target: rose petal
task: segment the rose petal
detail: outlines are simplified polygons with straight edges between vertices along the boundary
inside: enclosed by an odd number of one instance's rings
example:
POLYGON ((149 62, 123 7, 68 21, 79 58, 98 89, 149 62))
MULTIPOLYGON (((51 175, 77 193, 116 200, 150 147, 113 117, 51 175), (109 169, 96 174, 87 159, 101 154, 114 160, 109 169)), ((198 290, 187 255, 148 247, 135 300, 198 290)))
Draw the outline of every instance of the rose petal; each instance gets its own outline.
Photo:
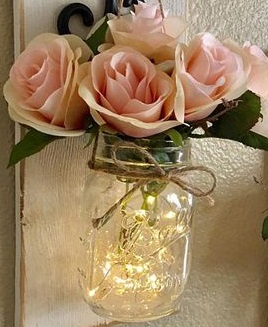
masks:
POLYGON ((239 51, 235 43, 231 43, 230 48, 226 45, 217 40, 214 36, 208 33, 203 33, 198 35, 193 39, 188 47, 178 46, 176 53, 177 63, 176 67, 177 81, 181 80, 185 95, 185 121, 192 121, 205 118, 212 113, 219 103, 221 103, 223 97, 226 101, 235 99, 242 95, 247 89, 247 72, 246 74, 247 65, 244 57, 240 56, 241 50, 239 51))
POLYGON ((180 124, 177 120, 164 121, 160 121, 152 123, 142 123, 144 122, 134 120, 128 117, 121 117, 125 120, 119 120, 109 115, 102 114, 103 117, 105 117, 105 121, 97 111, 92 111, 92 116, 95 121, 101 122, 107 122, 116 129, 127 135, 134 137, 140 138, 142 137, 146 137, 157 134, 174 127, 180 124))
POLYGON ((205 89, 208 88, 210 92, 211 91, 211 87, 206 87, 206 86, 198 82, 192 78, 189 74, 185 73, 181 73, 180 78, 181 76, 181 83, 182 81, 185 96, 185 100, 186 112, 190 111, 191 108, 194 108, 194 110, 196 110, 195 108, 203 105, 205 104, 212 103, 213 101, 209 94, 211 92, 207 93, 205 89))
POLYGON ((243 47, 245 53, 249 62, 250 67, 248 88, 252 91, 260 96, 264 97, 268 97, 268 89, 267 85, 268 81, 268 58, 264 53, 258 46, 252 45, 248 42, 246 42, 243 47))
MULTIPOLYGON (((157 71, 154 65, 145 57, 138 52, 128 47, 116 46, 114 48, 95 56, 90 65, 88 75, 80 83, 78 92, 88 105, 93 119, 99 124, 110 124, 121 132, 131 136, 135 134, 141 137, 155 134, 182 123, 176 120, 167 120, 172 115, 174 107, 175 83, 168 75, 161 71, 157 71), (137 88, 132 99, 130 96, 131 92, 127 91, 132 86, 128 78, 134 79, 137 88), (129 98, 123 107, 122 105, 127 99, 126 94, 129 98), (117 98, 122 95, 123 101, 117 98), (111 107, 117 110, 111 110, 111 107), (94 72, 98 72, 97 76, 94 72)), ((181 102, 180 107, 176 112, 181 111, 181 102)))
MULTIPOLYGON (((159 8, 158 10, 158 14, 154 17, 149 18, 147 14, 141 11, 141 16, 137 17, 137 14, 132 17, 131 15, 126 15, 122 17, 109 20, 108 24, 115 43, 126 46, 130 46, 149 58, 153 58, 154 55, 158 56, 161 52, 157 49, 170 45, 173 50, 173 56, 169 56, 165 59, 173 59, 175 49, 178 38, 186 27, 186 25, 182 18, 174 17, 168 17, 163 20, 159 8)), ((149 12, 152 11, 150 7, 149 12)))
POLYGON ((9 79, 6 83, 4 87, 4 93, 7 100, 9 104, 8 108, 10 117, 15 121, 22 124, 32 127, 37 130, 44 133, 51 135, 60 136, 70 136, 68 137, 78 136, 83 134, 86 132, 83 130, 67 130, 63 127, 52 125, 48 122, 46 118, 37 111, 21 110, 21 106, 18 106, 19 95, 14 92, 13 86, 9 79))
POLYGON ((169 16, 164 18, 163 23, 165 32, 171 37, 175 39, 176 39, 184 32, 188 25, 185 20, 181 17, 177 16, 169 16))
POLYGON ((53 124, 57 125, 64 126, 64 121, 65 111, 63 114, 63 119, 59 122, 53 122, 55 116, 58 111, 58 116, 61 111, 60 108, 60 104, 62 100, 63 94, 63 88, 59 88, 61 89, 58 89, 50 95, 40 109, 36 110, 49 120, 53 124))
POLYGON ((50 135, 66 137, 73 137, 83 135, 85 132, 85 130, 66 130, 65 128, 53 125, 44 121, 45 118, 38 113, 39 112, 27 111, 23 111, 17 110, 17 111, 13 108, 9 106, 9 114, 11 118, 12 119, 17 122, 31 127, 43 133, 50 135))
POLYGON ((89 114, 89 109, 87 105, 84 101, 78 94, 78 84, 80 80, 85 77, 88 70, 88 63, 81 65, 78 64, 81 54, 80 49, 75 50, 74 72, 70 82, 69 95, 66 91, 66 96, 62 104, 66 106, 65 113, 64 121, 64 125, 66 129, 80 129, 84 127, 85 116, 89 114))
POLYGON ((148 19, 148 17, 143 17, 145 18, 140 17, 137 19, 134 18, 132 24, 131 23, 132 29, 131 33, 139 35, 137 34, 143 34, 145 30, 146 32, 147 33, 162 33, 162 19, 161 17, 152 19, 148 19))
POLYGON ((126 106, 126 108, 124 108, 122 116, 129 117, 148 123, 150 122, 154 122, 160 119, 161 117, 161 112, 163 103, 164 102, 159 100, 151 104, 145 104, 135 99, 129 101, 129 102, 126 106))
POLYGON ((78 63, 80 64, 89 61, 90 58, 93 57, 93 53, 91 49, 89 47, 81 38, 74 34, 69 34, 63 36, 67 41, 69 45, 73 52, 77 51, 77 49, 80 49, 81 56, 79 58, 78 63))
POLYGON ((150 18, 152 18, 157 17, 158 11, 160 15, 161 14, 159 9, 159 5, 152 5, 141 2, 137 2, 139 3, 136 5, 134 5, 135 11, 135 15, 139 17, 150 18))
POLYGON ((130 98, 130 97, 128 93, 125 89, 120 83, 109 77, 107 77, 106 90, 105 94, 108 101, 116 112, 119 114, 123 111, 120 110, 129 102, 130 98))
POLYGON ((87 105, 77 96, 77 79, 78 61, 88 60, 91 51, 83 41, 77 36, 69 36, 65 37, 50 33, 46 33, 38 36, 29 43, 25 50, 14 64, 10 79, 6 84, 4 91, 5 96, 10 106, 10 114, 13 119, 49 134, 56 135, 81 135, 81 131, 70 133, 66 131, 66 128, 82 128, 82 118, 88 110, 87 105), (74 52, 68 43, 67 38, 75 49, 74 52), (69 110, 70 105, 74 107, 76 111, 69 110), (71 117, 67 116, 72 113, 71 117))

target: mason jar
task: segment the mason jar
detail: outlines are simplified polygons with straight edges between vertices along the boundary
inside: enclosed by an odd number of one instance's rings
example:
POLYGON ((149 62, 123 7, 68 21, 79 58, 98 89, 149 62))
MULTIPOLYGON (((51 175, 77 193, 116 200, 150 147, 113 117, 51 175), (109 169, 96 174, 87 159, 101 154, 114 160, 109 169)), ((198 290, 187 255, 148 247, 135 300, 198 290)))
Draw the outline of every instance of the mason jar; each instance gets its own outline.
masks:
POLYGON ((80 281, 85 299, 92 311, 101 316, 120 321, 136 322, 153 320, 171 314, 179 308, 181 297, 188 279, 191 260, 191 242, 192 238, 191 223, 194 207, 194 200, 192 195, 168 178, 171 171, 183 167, 187 167, 190 163, 191 147, 188 141, 182 146, 176 146, 171 140, 145 139, 139 139, 129 142, 122 141, 118 136, 101 132, 94 146, 94 162, 90 162, 90 169, 84 192, 82 211, 89 223, 89 234, 84 238, 85 248, 85 263, 80 281))

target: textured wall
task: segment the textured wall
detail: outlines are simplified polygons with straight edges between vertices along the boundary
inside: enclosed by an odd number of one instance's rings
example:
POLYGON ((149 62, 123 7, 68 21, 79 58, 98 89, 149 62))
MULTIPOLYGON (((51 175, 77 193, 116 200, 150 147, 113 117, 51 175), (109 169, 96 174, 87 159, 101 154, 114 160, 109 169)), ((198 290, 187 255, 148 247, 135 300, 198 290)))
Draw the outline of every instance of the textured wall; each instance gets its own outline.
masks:
POLYGON ((268 49, 267 38, 267 30, 268 26, 267 19, 268 2, 264 0, 239 0, 235 1, 223 0, 188 0, 187 19, 190 23, 190 31, 189 36, 200 32, 209 31, 223 38, 232 38, 243 44, 244 40, 249 40, 253 43, 257 44, 265 49, 268 49))
POLYGON ((9 154, 13 141, 13 124, 8 117, 6 104, 2 95, 3 82, 7 79, 9 67, 13 59, 13 35, 12 12, 12 1, 8 0, 1 0, 0 5, 0 73, 0 150, 0 327, 12 327, 14 324, 13 316, 14 308, 14 220, 14 174, 13 169, 6 170, 9 154))

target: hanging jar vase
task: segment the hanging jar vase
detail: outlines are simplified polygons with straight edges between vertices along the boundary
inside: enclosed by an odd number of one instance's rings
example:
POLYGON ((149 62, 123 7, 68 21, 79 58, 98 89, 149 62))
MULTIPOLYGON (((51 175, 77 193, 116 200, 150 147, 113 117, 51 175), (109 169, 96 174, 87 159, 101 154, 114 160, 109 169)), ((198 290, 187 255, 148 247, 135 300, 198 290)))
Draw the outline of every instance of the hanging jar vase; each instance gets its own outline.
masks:
MULTIPOLYGON (((93 154, 94 159, 90 163, 91 171, 85 189, 85 195, 83 203, 84 213, 89 221, 92 220, 92 227, 88 236, 85 240, 87 260, 87 266, 84 270, 80 281, 84 294, 85 299, 93 311, 99 315, 117 320, 134 322, 152 320, 168 315, 177 310, 180 303, 180 299, 188 278, 191 260, 191 246, 192 240, 191 223, 194 207, 193 195, 189 191, 187 176, 182 176, 187 171, 190 164, 190 145, 187 141, 184 146, 178 147, 170 140, 166 141, 154 139, 138 139, 131 143, 122 141, 116 136, 102 133, 94 145, 93 154)), ((199 189, 194 189, 198 193, 199 189)))

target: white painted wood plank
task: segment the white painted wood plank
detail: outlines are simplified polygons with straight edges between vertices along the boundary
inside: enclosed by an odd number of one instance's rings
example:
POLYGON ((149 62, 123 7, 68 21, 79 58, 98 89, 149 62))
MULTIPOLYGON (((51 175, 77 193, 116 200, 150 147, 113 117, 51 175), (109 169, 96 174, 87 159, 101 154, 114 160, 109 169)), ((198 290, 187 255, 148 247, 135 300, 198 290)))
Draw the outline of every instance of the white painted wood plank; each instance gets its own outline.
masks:
MULTIPOLYGON (((83 263, 83 251, 79 238, 84 236, 88 224, 79 214, 79 201, 85 179, 88 173, 87 163, 89 152, 83 149, 84 142, 83 138, 62 141, 51 145, 43 152, 28 159, 25 164, 23 178, 23 198, 22 241, 19 245, 20 234, 17 234, 19 249, 17 259, 21 253, 20 288, 21 293, 17 297, 17 327, 52 327, 56 326, 73 327, 85 327, 106 325, 107 321, 93 314, 83 301, 78 284, 78 269, 83 263)), ((55 32, 57 17, 61 9, 72 1, 56 0, 14 0, 15 14, 15 32, 16 54, 35 36, 43 32, 55 32)), ((89 5, 97 20, 101 17, 104 9, 104 1, 95 0, 91 1, 84 0, 79 2, 89 5)), ((182 11, 184 1, 176 2, 166 0, 165 7, 170 7, 178 12, 182 11)))
MULTIPOLYGON (((224 326, 263 327, 266 313, 264 309, 267 305, 267 254, 267 248, 260 238, 261 213, 266 207, 267 192, 253 181, 253 176, 262 177, 267 185, 267 165, 261 152, 248 150, 234 143, 204 141, 197 145, 195 155, 199 162, 215 168, 219 181, 215 195, 216 205, 213 210, 201 208, 196 216, 195 259, 188 287, 185 294, 181 312, 176 316, 152 323, 152 325, 171 327, 179 325, 183 327, 197 326, 206 327, 208 320, 212 326, 224 326)), ((24 188, 23 233, 23 270, 21 276, 23 295, 21 318, 23 322, 16 327, 88 327, 105 324, 105 320, 100 319, 93 315, 81 298, 78 282, 77 268, 83 265, 83 249, 78 237, 85 235, 87 224, 79 214, 79 202, 85 177, 89 174, 86 165, 88 158, 88 150, 83 150, 83 138, 57 142, 51 145, 43 152, 27 160, 25 168, 24 188)), ((56 18, 59 10, 70 1, 50 0, 24 0, 25 8, 25 39, 27 43, 33 36, 42 32, 55 31, 56 18)), ((170 7, 175 12, 183 12, 185 1, 164 1, 165 8, 170 7)), ((92 4, 97 15, 101 15, 103 3, 99 0, 82 2, 92 4)), ((210 19, 219 20, 211 15, 210 19)), ((15 5, 22 3, 15 0, 15 5)), ((217 0, 209 2, 216 4, 217 0)))
POLYGON ((90 153, 82 148, 84 143, 80 138, 65 141, 61 141, 49 147, 42 153, 28 160, 25 167, 25 183, 23 233, 25 252, 24 256, 25 264, 25 284, 24 325, 28 327, 35 327, 38 321, 38 326, 94 326, 106 321, 91 313, 90 309, 83 301, 78 283, 78 268, 83 266, 84 254, 84 249, 79 238, 84 236, 88 227, 88 222, 83 220, 79 210, 84 181, 89 171, 86 164, 90 153))
MULTIPOLYGON (((65 142, 62 148, 52 145, 48 154, 46 152, 27 161, 25 167, 23 191, 25 195, 23 202, 22 241, 20 243, 20 216, 17 225, 17 248, 21 248, 17 256, 17 274, 22 273, 19 280, 21 292, 17 292, 16 319, 17 326, 91 326, 105 323, 104 319, 99 318, 91 312, 88 306, 83 302, 78 285, 78 276, 79 258, 77 254, 83 255, 81 249, 77 250, 80 245, 79 237, 84 235, 85 229, 81 229, 78 219, 78 203, 71 200, 65 201, 65 194, 79 198, 86 172, 79 174, 82 178, 79 185, 75 185, 79 179, 72 179, 73 169, 78 173, 86 167, 86 153, 80 146, 78 151, 85 157, 77 156, 76 151, 72 151, 72 141, 78 146, 83 143, 79 139, 65 142), (52 162, 57 158, 64 158, 66 164, 62 170, 61 162, 52 162), (56 178, 59 172, 65 174, 63 179, 67 184, 56 178), (40 175, 39 159, 45 167, 49 167, 48 171, 44 168, 40 175), (57 202, 53 202, 53 194, 48 191, 55 190, 57 202), (57 191, 57 187, 66 185, 67 193, 63 187, 57 191), (64 216, 71 212, 75 213, 74 216, 64 216), (32 200, 34 193, 37 195, 33 204, 32 200), (73 187, 78 191, 78 195, 73 191, 73 187), (60 170, 56 165, 60 164, 60 170)), ((43 32, 55 32, 56 20, 60 10, 71 1, 15 1, 15 34, 16 56, 33 37, 43 32)), ((101 16, 105 5, 96 0, 91 2, 90 6, 97 20, 101 16)), ((18 198, 20 194, 19 177, 17 182, 18 198)), ((21 130, 18 129, 17 136, 18 138, 21 130)), ((88 4, 87 0, 80 3, 88 4)))

